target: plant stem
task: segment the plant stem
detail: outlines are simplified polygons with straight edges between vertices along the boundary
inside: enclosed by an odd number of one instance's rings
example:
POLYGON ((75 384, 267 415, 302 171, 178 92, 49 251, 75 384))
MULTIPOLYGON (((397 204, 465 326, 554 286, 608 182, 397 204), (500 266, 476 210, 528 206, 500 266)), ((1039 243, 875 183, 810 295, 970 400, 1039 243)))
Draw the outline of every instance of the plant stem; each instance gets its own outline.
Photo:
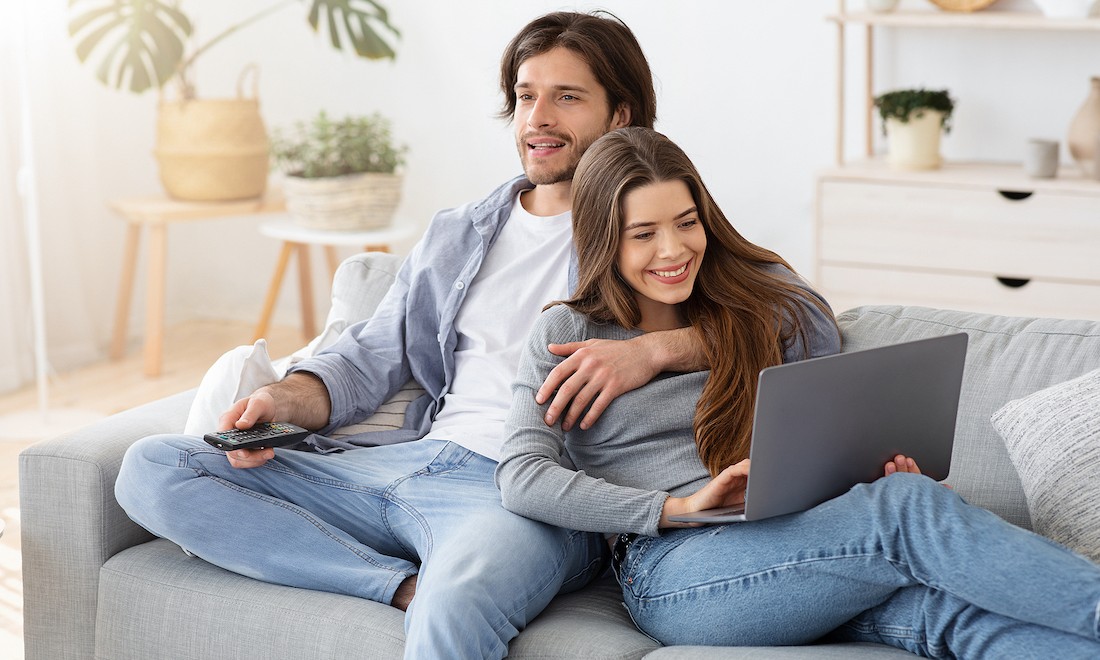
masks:
POLYGON ((296 0, 284 0, 245 19, 229 27, 198 48, 187 58, 181 62, 177 68, 177 74, 181 83, 181 95, 185 98, 194 98, 194 87, 188 83, 187 71, 197 57, 222 40, 244 27, 251 24, 298 1, 296 0))

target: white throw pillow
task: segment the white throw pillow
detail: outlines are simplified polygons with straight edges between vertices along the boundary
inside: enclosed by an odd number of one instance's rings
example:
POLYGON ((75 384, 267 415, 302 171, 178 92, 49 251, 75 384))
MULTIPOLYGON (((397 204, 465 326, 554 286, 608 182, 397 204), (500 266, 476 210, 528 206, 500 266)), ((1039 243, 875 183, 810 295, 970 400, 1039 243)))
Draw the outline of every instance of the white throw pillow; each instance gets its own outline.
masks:
POLYGON ((304 347, 287 358, 273 362, 268 353, 266 339, 260 339, 252 346, 245 345, 232 349, 221 356, 208 370, 200 383, 185 425, 184 433, 190 435, 200 435, 222 429, 216 429, 218 419, 233 403, 262 387, 282 379, 289 367, 333 344, 348 324, 341 319, 332 319, 321 334, 304 347))
MULTIPOLYGON (((218 418, 235 402, 262 387, 282 379, 291 366, 332 345, 348 325, 343 319, 331 319, 323 332, 307 345, 287 358, 272 362, 267 349, 266 340, 260 339, 252 346, 240 346, 223 354, 205 374, 199 386, 185 425, 184 434, 201 436, 216 429, 218 418)), ((403 428, 405 407, 424 392, 415 382, 410 380, 372 416, 361 422, 334 430, 329 436, 338 438, 365 432, 403 428)))
POLYGON ((278 381, 285 372, 286 366, 277 371, 269 356, 265 339, 260 339, 252 346, 240 346, 225 353, 208 369, 199 386, 185 425, 184 434, 199 435, 220 430, 217 426, 218 418, 236 401, 263 386, 278 381))
POLYGON ((1100 426, 1100 369, 1010 402, 990 417, 994 427, 1004 440, 1011 460, 1020 475, 1034 530, 1100 563, 1100 426))

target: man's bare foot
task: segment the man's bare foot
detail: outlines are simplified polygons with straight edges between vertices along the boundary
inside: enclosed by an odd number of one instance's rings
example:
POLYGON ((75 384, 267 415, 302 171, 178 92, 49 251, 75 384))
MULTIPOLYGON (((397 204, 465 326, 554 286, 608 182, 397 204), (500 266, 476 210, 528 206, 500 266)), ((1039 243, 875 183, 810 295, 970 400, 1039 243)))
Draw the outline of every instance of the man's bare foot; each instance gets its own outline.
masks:
POLYGON ((391 606, 395 607, 403 611, 407 610, 415 594, 417 578, 417 575, 412 575, 404 580, 397 589, 391 602, 391 606))

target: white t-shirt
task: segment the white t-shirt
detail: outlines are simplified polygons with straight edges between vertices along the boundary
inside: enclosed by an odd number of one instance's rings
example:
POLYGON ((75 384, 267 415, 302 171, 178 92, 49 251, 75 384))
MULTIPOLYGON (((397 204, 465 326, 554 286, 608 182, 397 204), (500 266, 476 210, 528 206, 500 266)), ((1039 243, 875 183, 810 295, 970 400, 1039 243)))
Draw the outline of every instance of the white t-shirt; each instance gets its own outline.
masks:
POLYGON ((550 217, 533 216, 523 208, 517 196, 510 215, 469 288, 455 321, 458 340, 455 352, 455 378, 427 437, 451 441, 492 460, 498 460, 503 441, 504 425, 511 403, 511 387, 517 372, 520 352, 536 319, 547 303, 568 296, 568 266, 571 247, 571 216, 569 212, 550 217))

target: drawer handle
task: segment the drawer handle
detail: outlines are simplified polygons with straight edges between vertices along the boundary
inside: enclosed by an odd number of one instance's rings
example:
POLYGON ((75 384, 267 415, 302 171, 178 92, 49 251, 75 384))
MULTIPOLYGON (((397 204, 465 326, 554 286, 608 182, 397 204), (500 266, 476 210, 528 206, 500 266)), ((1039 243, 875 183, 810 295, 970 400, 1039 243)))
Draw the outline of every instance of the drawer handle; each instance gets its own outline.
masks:
POLYGON ((1031 281, 1030 279, 1014 278, 996 276, 997 281, 1003 285, 1010 288, 1020 288, 1025 286, 1031 281))
POLYGON ((1026 199, 1032 196, 1033 192, 1029 191, 1022 191, 1000 190, 999 188, 998 193, 1003 197, 1012 201, 1018 201, 1026 199))

